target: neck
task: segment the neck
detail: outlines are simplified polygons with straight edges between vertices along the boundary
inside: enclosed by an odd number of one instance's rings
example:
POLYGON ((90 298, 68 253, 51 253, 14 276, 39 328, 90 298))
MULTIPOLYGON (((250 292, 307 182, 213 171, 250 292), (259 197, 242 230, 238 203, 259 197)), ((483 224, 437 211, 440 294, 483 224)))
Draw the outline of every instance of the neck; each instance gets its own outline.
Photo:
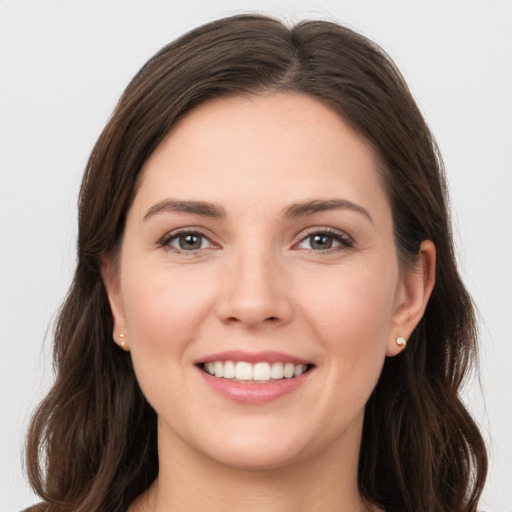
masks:
POLYGON ((159 436, 159 455, 160 463, 158 479, 145 494, 138 498, 129 512, 170 511, 174 512, 217 511, 239 510, 245 512, 261 511, 278 512, 293 510, 352 512, 371 510, 362 501, 358 491, 357 474, 359 443, 352 442, 349 446, 327 446, 325 450, 312 457, 296 461, 283 467, 260 469, 232 467, 207 458, 175 439, 171 442, 159 436))

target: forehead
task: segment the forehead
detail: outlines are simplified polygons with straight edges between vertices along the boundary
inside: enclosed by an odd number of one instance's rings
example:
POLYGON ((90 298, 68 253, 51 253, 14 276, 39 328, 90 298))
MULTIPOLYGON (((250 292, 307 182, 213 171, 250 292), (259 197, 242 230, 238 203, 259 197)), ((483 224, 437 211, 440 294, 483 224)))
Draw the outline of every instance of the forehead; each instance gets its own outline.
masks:
POLYGON ((144 165, 136 198, 147 203, 165 194, 186 199, 207 199, 214 202, 234 201, 249 206, 258 199, 270 206, 275 202, 309 200, 313 194, 316 198, 328 198, 334 195, 351 195, 350 200, 378 204, 386 202, 378 171, 375 155, 369 144, 360 136, 336 113, 318 100, 302 94, 280 93, 262 96, 220 98, 206 102, 184 116, 164 139, 144 165))

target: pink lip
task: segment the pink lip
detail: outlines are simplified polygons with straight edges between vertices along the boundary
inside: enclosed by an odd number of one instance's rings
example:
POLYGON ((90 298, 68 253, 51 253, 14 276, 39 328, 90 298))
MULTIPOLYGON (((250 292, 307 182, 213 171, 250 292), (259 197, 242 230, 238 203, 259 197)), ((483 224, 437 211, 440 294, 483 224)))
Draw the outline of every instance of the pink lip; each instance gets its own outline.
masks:
MULTIPOLYGON (((278 399, 293 392, 306 383, 310 376, 311 370, 298 377, 287 379, 283 379, 261 383, 249 384, 240 382, 236 382, 226 379, 214 377, 197 367, 197 369, 207 384, 213 391, 230 400, 241 404, 252 405, 264 404, 278 399)), ((225 359, 222 358, 214 360, 234 360, 229 358, 225 359)))
POLYGON ((285 353, 272 351, 249 352, 238 350, 231 350, 208 355, 196 361, 195 364, 205 363, 219 361, 235 361, 233 362, 244 361, 253 364, 260 362, 267 362, 272 363, 277 362, 288 363, 292 363, 296 365, 302 364, 306 365, 311 364, 311 362, 285 353))

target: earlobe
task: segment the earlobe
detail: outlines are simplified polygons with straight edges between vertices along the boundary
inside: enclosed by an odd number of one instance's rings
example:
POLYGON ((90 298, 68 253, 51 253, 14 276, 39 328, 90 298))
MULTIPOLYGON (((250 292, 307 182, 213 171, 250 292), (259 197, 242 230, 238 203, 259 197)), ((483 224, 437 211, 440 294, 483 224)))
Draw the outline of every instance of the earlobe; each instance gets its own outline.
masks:
POLYGON ((101 273, 111 309, 113 320, 113 339, 119 346, 125 350, 129 349, 127 344, 126 325, 124 310, 121 299, 118 271, 116 267, 111 260, 104 259, 102 263, 101 268, 101 273))
POLYGON ((386 356, 393 357, 405 349, 407 341, 423 316, 435 283, 436 250, 432 241, 426 240, 421 243, 416 266, 403 277, 400 286, 399 300, 395 307, 388 337, 386 356))

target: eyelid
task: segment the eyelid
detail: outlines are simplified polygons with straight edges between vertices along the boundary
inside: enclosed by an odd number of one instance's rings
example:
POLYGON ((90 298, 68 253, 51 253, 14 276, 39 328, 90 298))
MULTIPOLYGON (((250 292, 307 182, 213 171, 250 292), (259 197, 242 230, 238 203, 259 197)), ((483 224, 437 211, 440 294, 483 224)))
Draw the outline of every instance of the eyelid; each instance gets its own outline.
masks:
POLYGON ((195 254, 202 251, 219 248, 221 246, 212 240, 212 237, 205 233, 205 230, 199 227, 193 226, 184 227, 175 229, 168 232, 158 240, 157 244, 167 250, 177 253, 182 253, 195 254), (171 246, 169 242, 183 235, 195 235, 200 236, 208 240, 211 246, 207 248, 185 251, 171 246))
MULTIPOLYGON (((352 237, 343 231, 335 228, 323 226, 316 226, 305 229, 297 235, 298 240, 293 244, 292 248, 294 248, 311 236, 318 234, 328 235, 340 243, 340 246, 321 251, 313 249, 308 250, 319 254, 320 252, 327 253, 350 248, 354 246, 354 241, 352 237)), ((301 249, 305 251, 309 249, 301 249)))

